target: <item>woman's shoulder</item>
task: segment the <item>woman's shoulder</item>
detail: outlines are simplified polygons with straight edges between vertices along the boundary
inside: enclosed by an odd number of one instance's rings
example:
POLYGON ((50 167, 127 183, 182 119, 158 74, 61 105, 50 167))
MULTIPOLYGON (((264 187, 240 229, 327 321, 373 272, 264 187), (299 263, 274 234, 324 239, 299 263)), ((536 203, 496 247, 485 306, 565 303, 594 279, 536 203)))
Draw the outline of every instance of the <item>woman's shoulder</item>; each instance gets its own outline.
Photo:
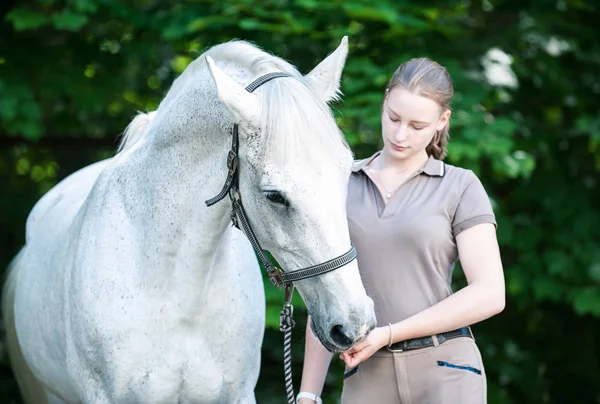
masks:
POLYGON ((491 201, 485 186, 477 174, 472 169, 446 164, 446 174, 444 178, 450 181, 448 183, 455 191, 457 205, 461 204, 474 211, 481 210, 493 214, 490 203, 491 201))
POLYGON ((362 161, 367 159, 360 160, 355 160, 352 166, 350 175, 349 180, 349 185, 353 186, 352 185, 360 184, 364 181, 361 181, 365 175, 364 171, 362 171, 362 167, 366 166, 367 161, 362 161))
POLYGON ((466 168, 449 164, 444 162, 445 171, 444 178, 457 185, 462 185, 465 187, 474 181, 479 181, 478 177, 473 170, 466 168))
POLYGON ((478 176, 473 170, 448 164, 445 179, 450 180, 449 184, 455 189, 454 210, 453 219, 453 233, 455 237, 461 232, 467 228, 476 224, 487 222, 497 225, 491 200, 484 186, 478 176))
POLYGON ((351 168, 350 179, 349 179, 351 184, 362 181, 366 175, 363 170, 373 159, 378 153, 370 157, 359 159, 354 160, 351 168))

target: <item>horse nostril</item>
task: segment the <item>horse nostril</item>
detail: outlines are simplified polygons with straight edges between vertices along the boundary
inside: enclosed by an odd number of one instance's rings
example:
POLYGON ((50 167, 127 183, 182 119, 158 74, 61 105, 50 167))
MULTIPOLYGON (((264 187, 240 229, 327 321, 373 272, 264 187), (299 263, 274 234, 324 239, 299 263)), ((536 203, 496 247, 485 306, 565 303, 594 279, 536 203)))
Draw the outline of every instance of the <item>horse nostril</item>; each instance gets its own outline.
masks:
POLYGON ((336 325, 332 327, 330 334, 331 338, 338 346, 343 347, 347 347, 351 345, 353 341, 347 336, 344 330, 344 327, 340 325, 336 325))

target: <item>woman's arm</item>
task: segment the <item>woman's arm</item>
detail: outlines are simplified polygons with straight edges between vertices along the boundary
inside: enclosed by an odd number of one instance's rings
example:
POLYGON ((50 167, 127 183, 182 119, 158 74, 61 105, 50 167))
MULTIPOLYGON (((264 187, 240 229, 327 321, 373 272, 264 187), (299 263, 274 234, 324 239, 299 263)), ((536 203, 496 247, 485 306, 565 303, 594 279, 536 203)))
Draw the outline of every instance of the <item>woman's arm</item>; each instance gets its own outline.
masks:
MULTIPOLYGON (((310 327, 310 316, 307 321, 306 332, 306 337, 304 361, 300 392, 308 392, 320 397, 332 356, 332 355, 320 342, 313 333, 310 327)), ((314 404, 314 401, 302 397, 297 404, 314 404)))
MULTIPOLYGON (((503 269, 494 225, 490 223, 483 223, 464 230, 456 238, 461 265, 467 279, 468 285, 437 304, 407 319, 392 325, 393 343, 413 338, 431 335, 456 329, 479 322, 501 312, 505 306, 505 287, 503 269)), ((374 329, 367 338, 350 350, 340 355, 348 367, 354 367, 369 357, 376 351, 389 343, 390 339, 390 328, 386 326, 374 329)))

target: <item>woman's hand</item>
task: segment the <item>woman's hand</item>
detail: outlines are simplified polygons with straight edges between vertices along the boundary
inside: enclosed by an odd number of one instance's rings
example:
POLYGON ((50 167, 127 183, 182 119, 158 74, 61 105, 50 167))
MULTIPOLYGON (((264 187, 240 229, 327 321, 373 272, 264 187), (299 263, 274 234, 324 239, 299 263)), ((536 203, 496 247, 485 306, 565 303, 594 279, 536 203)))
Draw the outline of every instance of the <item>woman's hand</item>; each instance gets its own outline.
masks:
POLYGON ((349 350, 340 354, 340 359, 344 360, 345 363, 348 368, 353 368, 373 355, 377 351, 389 343, 390 334, 390 330, 388 326, 380 327, 374 329, 368 334, 366 338, 349 350))

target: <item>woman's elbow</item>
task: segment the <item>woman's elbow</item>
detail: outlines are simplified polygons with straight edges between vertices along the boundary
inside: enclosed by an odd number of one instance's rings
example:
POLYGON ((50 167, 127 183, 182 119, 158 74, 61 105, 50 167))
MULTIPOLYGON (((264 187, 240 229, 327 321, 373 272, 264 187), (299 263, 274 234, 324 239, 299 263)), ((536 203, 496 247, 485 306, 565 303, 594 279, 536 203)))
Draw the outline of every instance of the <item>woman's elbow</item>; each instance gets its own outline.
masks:
POLYGON ((489 306, 490 316, 494 316, 500 313, 505 309, 506 301, 506 296, 504 288, 501 288, 499 291, 497 287, 492 291, 489 291, 488 298, 488 302, 489 306))
POLYGON ((500 313, 504 310, 506 304, 505 291, 505 287, 499 287, 499 284, 488 281, 479 284, 480 296, 480 302, 484 317, 487 318, 494 316, 500 313))
POLYGON ((495 301, 494 302, 492 306, 492 315, 496 315, 502 312, 505 308, 506 303, 505 294, 503 293, 493 300, 495 301))

